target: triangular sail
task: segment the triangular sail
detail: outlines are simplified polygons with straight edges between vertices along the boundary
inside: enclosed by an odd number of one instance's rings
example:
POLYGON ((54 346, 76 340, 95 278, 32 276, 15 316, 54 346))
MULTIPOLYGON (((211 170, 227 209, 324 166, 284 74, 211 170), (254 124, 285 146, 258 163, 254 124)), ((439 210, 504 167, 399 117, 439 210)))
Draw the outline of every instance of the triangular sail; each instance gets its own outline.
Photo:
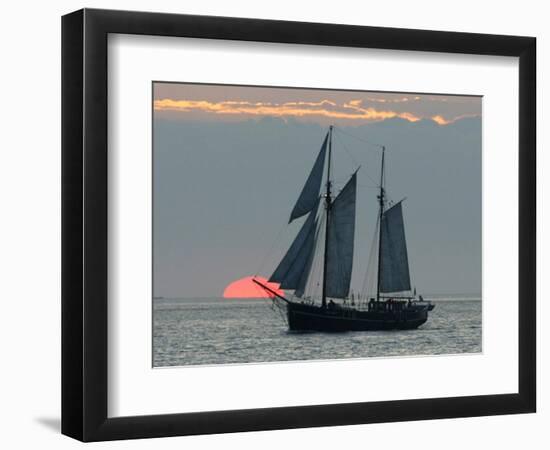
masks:
POLYGON ((295 219, 301 217, 314 209, 319 195, 325 161, 325 157, 328 139, 328 133, 323 143, 320 151, 308 178, 294 207, 290 216, 289 223, 295 219))
POLYGON ((386 293, 407 291, 411 290, 407 249, 405 237, 404 224, 402 210, 402 203, 400 202, 383 212, 380 231, 381 246, 379 270, 380 270, 380 292, 386 293))
POLYGON ((326 283, 326 296, 336 298, 346 298, 349 293, 353 263, 356 205, 356 174, 354 174, 333 202, 330 211, 330 221, 328 231, 326 283))
POLYGON ((282 289, 297 289, 304 274, 310 268, 310 256, 313 251, 315 240, 316 218, 316 208, 315 206, 308 217, 285 255, 268 281, 273 282, 279 282, 282 289))

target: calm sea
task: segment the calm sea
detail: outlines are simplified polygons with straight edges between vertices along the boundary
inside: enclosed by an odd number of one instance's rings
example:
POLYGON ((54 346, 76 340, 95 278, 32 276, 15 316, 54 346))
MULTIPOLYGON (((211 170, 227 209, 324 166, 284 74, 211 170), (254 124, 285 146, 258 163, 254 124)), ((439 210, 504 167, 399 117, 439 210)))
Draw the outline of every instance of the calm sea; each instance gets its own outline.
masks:
POLYGON ((329 333, 301 333, 289 332, 278 308, 272 309, 269 299, 155 299, 153 303, 153 363, 154 367, 193 365, 352 358, 415 355, 434 355, 482 352, 482 325, 481 302, 479 298, 463 298, 453 297, 441 298, 431 297, 436 307, 430 314, 428 321, 417 330, 401 331, 329 333))

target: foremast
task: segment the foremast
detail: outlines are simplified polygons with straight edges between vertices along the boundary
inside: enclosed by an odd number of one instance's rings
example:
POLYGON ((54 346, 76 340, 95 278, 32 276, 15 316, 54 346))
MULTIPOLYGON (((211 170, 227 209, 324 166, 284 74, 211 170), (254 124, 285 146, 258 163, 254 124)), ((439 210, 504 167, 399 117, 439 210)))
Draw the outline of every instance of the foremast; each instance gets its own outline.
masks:
POLYGON ((315 254, 317 238, 321 236, 320 230, 325 227, 324 249, 319 249, 322 278, 320 283, 321 291, 321 308, 327 308, 327 298, 346 298, 349 294, 353 264, 356 199, 356 171, 336 196, 333 192, 333 184, 331 176, 333 126, 330 126, 309 176, 292 211, 289 222, 307 214, 307 218, 286 253, 268 281, 280 283, 280 289, 293 289, 295 297, 302 297, 306 288, 315 254), (324 197, 325 214, 318 218, 317 213, 324 197), (325 193, 322 187, 322 179, 326 180, 325 193), (320 220, 326 221, 323 225, 320 220))
POLYGON ((384 175, 385 155, 385 147, 382 145, 381 175, 380 176, 380 188, 378 197, 379 203, 379 222, 378 231, 379 235, 378 244, 378 256, 377 279, 377 298, 376 296, 377 303, 380 299, 381 275, 382 251, 382 225, 385 203, 385 196, 384 183, 385 179, 384 175))
POLYGON ((326 300, 327 282, 328 253, 329 239, 330 216, 332 200, 331 197, 331 181, 330 176, 332 145, 332 138, 333 126, 330 124, 329 130, 328 151, 327 174, 325 201, 326 218, 325 231, 325 243, 324 247, 323 270, 322 300, 322 307, 326 308, 327 304, 326 300))

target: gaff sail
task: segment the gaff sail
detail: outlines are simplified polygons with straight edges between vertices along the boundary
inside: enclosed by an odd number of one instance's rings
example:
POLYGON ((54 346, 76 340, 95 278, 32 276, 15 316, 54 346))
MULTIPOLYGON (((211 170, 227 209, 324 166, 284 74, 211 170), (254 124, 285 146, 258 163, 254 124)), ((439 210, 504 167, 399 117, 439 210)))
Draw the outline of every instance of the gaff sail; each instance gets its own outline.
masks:
POLYGON ((381 247, 380 256, 381 260, 379 265, 380 275, 380 292, 387 293, 409 291, 411 288, 407 250, 401 201, 384 212, 382 216, 380 231, 381 247))
POLYGON ((353 264, 356 206, 356 172, 347 183, 332 204, 330 212, 328 239, 326 279, 326 293, 327 297, 339 298, 346 298, 349 293, 353 264))

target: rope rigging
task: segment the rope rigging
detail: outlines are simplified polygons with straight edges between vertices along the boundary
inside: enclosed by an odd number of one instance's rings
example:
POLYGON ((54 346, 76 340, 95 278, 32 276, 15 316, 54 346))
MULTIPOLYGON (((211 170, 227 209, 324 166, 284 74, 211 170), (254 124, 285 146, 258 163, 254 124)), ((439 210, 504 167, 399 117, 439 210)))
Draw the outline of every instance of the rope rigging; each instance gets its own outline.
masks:
MULTIPOLYGON (((320 225, 327 222, 327 210, 320 208, 310 213, 318 215, 317 228, 314 232, 315 242, 310 262, 307 269, 308 273, 301 300, 308 300, 320 295, 320 290, 325 282, 323 274, 326 270, 326 265, 327 233, 326 228, 320 225)), ((375 255, 380 232, 380 217, 377 217, 374 236, 368 254, 368 261, 365 273, 363 277, 360 290, 355 290, 358 305, 376 289, 375 283, 374 268, 380 257, 375 260, 375 255)), ((360 147, 379 154, 386 147, 354 135, 337 127, 331 127, 329 145, 333 145, 333 149, 343 149, 355 170, 361 165, 344 141, 345 135, 367 145, 360 147), (333 143, 331 137, 335 138, 333 143)), ((280 245, 283 233, 288 228, 288 224, 284 222, 278 232, 269 249, 262 259, 255 273, 256 277, 264 268, 267 261, 272 255, 275 248, 280 245)), ((349 180, 348 176, 344 178, 334 178, 331 174, 331 179, 325 179, 332 189, 331 197, 333 202, 338 196, 340 189, 335 188, 346 184, 349 180)), ((365 184, 357 183, 356 186, 372 189, 381 189, 380 182, 375 180, 367 171, 362 171, 372 184, 365 184)), ((384 210, 395 203, 384 187, 384 210)), ((343 278, 344 270, 338 257, 334 269, 343 278)), ((329 149, 329 171, 331 163, 334 172, 334 162, 330 156, 330 146, 329 149)), ((336 253, 340 254, 340 248, 335 248, 336 253)), ((386 179, 387 173, 382 178, 386 179)))

